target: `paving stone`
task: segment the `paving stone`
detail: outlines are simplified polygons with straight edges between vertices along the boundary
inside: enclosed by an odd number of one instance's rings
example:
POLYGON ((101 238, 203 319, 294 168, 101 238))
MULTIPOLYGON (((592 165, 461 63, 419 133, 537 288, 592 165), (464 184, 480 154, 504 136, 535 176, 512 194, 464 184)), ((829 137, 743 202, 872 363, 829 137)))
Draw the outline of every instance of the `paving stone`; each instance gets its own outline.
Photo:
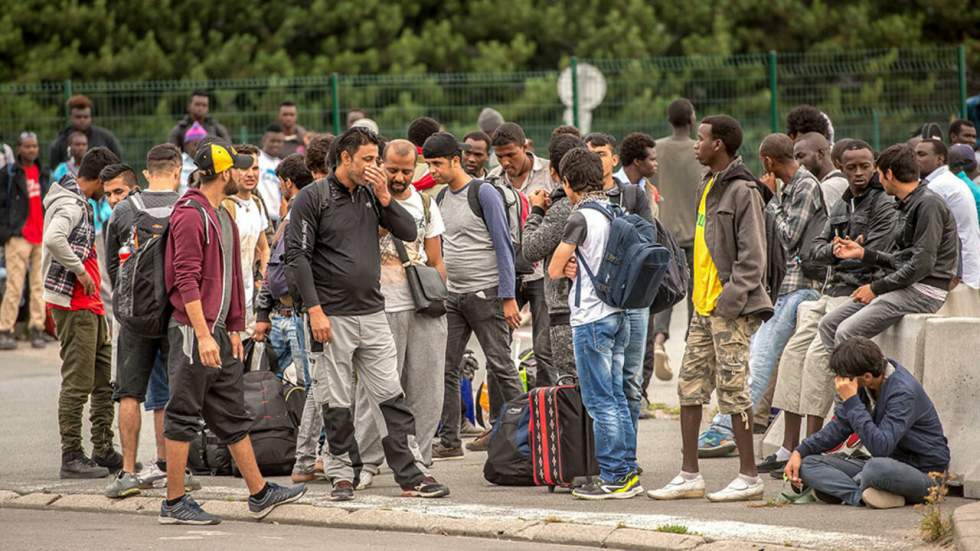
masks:
POLYGON ((8 490, 0 490, 0 504, 20 497, 20 495, 16 492, 8 490))
POLYGON ((33 493, 31 494, 23 495, 8 502, 7 504, 11 506, 25 508, 42 508, 47 506, 62 496, 55 494, 33 493))
POLYGON ((616 528, 612 526, 589 525, 572 523, 556 522, 548 522, 538 526, 532 541, 544 543, 601 547, 608 537, 616 528))
POLYGON ((691 550, 706 542, 699 536, 684 535, 629 528, 618 528, 611 533, 605 541, 604 545, 608 548, 636 551, 676 551, 691 550))
POLYGON ((50 508, 57 509, 77 511, 87 511, 98 512, 113 510, 113 500, 101 495, 72 494, 63 496, 49 505, 50 508))
POLYGON ((275 522, 286 524, 318 526, 329 526, 334 527, 342 525, 344 520, 351 515, 345 509, 320 507, 304 504, 287 504, 278 507, 262 521, 275 522))

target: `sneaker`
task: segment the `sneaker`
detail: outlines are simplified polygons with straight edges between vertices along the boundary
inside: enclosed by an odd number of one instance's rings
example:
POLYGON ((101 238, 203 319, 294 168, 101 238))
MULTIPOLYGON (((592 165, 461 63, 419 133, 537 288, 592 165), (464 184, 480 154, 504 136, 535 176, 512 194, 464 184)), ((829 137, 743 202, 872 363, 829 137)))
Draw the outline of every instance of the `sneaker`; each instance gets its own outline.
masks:
POLYGON ((317 478, 315 472, 309 472, 303 471, 293 470, 291 474, 291 478, 292 482, 297 483, 304 483, 313 481, 317 478))
POLYGON ((156 462, 152 462, 138 474, 141 489, 164 488, 166 485, 166 472, 162 470, 156 462))
POLYGON ((755 481, 751 483, 746 481, 742 476, 737 476, 727 487, 717 492, 710 493, 705 496, 710 502, 734 502, 739 501, 762 500, 764 493, 764 485, 761 479, 757 476, 755 481))
POLYGON ((249 497, 248 504, 249 510, 253 517, 257 519, 262 519, 278 506, 284 504, 296 501, 302 497, 306 491, 305 485, 301 484, 288 487, 278 485, 272 482, 267 482, 265 496, 260 500, 253 497, 249 497))
POLYGON ((105 478, 110 474, 108 469, 97 464, 80 452, 63 457, 60 472, 60 478, 65 479, 90 479, 105 478))
POLYGON ((670 381, 673 377, 673 373, 669 361, 669 357, 663 344, 657 344, 654 353, 654 373, 657 378, 662 381, 670 381))
POLYGON ((47 345, 47 341, 43 337, 43 332, 38 329, 32 329, 29 336, 32 347, 36 349, 44 349, 47 345))
POLYGON ((699 473, 696 478, 688 480, 679 474, 665 486, 659 489, 647 491, 647 495, 652 499, 659 500, 671 500, 695 498, 702 498, 705 494, 705 482, 703 476, 699 473))
POLYGON ((322 458, 317 458, 315 462, 314 469, 314 473, 317 474, 324 474, 324 463, 322 458))
POLYGON ((110 483, 104 492, 107 497, 116 499, 140 494, 140 479, 136 474, 127 472, 120 470, 110 483))
POLYGON ((771 454, 757 464, 757 469, 759 473, 771 473, 775 472, 780 474, 779 478, 782 478, 782 472, 789 460, 780 460, 777 458, 777 454, 771 454))
POLYGON ((834 496, 825 493, 815 489, 813 491, 814 495, 819 502, 828 505, 839 505, 843 503, 843 500, 834 496))
POLYGON ((587 484, 581 487, 573 489, 572 495, 577 498, 587 500, 624 499, 628 499, 640 494, 642 490, 638 476, 635 471, 632 471, 624 477, 614 482, 610 482, 600 479, 591 484, 587 484))
POLYGON ((356 488, 356 490, 365 490, 371 487, 373 482, 374 474, 370 472, 366 471, 361 471, 356 488))
POLYGON ((721 432, 714 428, 710 428, 699 435, 698 446, 698 458, 710 458, 725 457, 733 454, 737 448, 733 438, 721 432))
POLYGON ((329 497, 333 501, 349 501, 354 499, 354 486, 352 482, 348 480, 338 480, 333 483, 333 487, 329 497))
POLYGON ((454 460, 463 459, 464 455, 462 447, 449 448, 444 446, 441 442, 435 442, 432 447, 432 455, 433 461, 448 460, 454 460))
POLYGON ((402 486, 402 497, 440 498, 451 495, 448 486, 438 483, 432 476, 427 476, 414 485, 402 486))
POLYGON ((490 439, 492 432, 488 430, 482 433, 478 438, 466 444, 466 449, 475 452, 483 452, 488 451, 490 439))
MULTIPOLYGON (((122 469, 123 463, 123 459, 121 454, 113 449, 110 449, 110 451, 104 454, 99 454, 93 453, 92 460, 98 465, 104 467, 109 470, 110 473, 114 473, 122 469)), ((137 464, 137 469, 141 469, 141 465, 137 464)))
POLYGON ((485 431, 483 429, 464 419, 464 421, 461 426, 460 432, 460 436, 464 438, 470 438, 477 437, 483 435, 485 431))
POLYGON ((15 350, 17 347, 17 343, 12 331, 4 331, 0 333, 0 350, 15 350))
POLYGON ((215 515, 205 512, 200 506, 191 496, 184 495, 178 503, 172 506, 167 504, 167 500, 163 500, 160 514, 157 521, 162 524, 207 525, 215 525, 220 523, 222 519, 215 515))
POLYGON ((866 506, 875 509, 886 509, 904 507, 906 504, 906 500, 903 496, 875 488, 869 487, 862 492, 862 500, 866 506))

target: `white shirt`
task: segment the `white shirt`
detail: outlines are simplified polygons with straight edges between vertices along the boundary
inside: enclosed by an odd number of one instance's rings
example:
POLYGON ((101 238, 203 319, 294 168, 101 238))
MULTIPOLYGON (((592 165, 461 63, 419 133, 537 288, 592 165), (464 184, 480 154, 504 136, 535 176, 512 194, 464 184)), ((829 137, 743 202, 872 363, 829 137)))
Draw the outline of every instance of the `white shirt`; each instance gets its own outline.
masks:
POLYGON ((240 240, 242 272, 245 295, 245 305, 247 309, 251 310, 253 303, 255 286, 254 277, 255 252, 260 235, 267 229, 269 224, 268 219, 260 210, 254 198, 245 200, 233 195, 230 199, 236 203, 235 216, 235 221, 238 227, 240 240))
POLYGON ((946 203, 955 220, 961 244, 962 282, 975 289, 980 288, 980 224, 976 207, 976 203, 966 183, 949 171, 948 166, 941 166, 926 177, 924 181, 933 192, 941 196, 946 203))
POLYGON ((265 152, 260 150, 259 155, 259 181, 257 189, 269 211, 269 215, 273 221, 278 221, 281 201, 281 193, 279 180, 275 172, 281 159, 267 155, 265 152))
MULTIPOLYGON (((573 211, 569 219, 561 241, 576 244, 577 255, 581 255, 594 275, 598 273, 602 257, 605 250, 611 225, 608 219, 600 212, 594 209, 584 208, 573 211), (581 221, 584 216, 584 225, 581 221)), ((584 266, 579 262, 577 276, 572 282, 568 298, 570 311, 570 326, 575 327, 595 322, 622 310, 606 304, 599 299, 591 280, 584 266), (576 306, 577 286, 581 285, 580 301, 576 306)))
POLYGON ((188 189, 189 177, 197 168, 197 167, 191 156, 186 153, 182 153, 182 166, 180 180, 180 184, 178 192, 181 196, 188 189))
MULTIPOLYGON (((392 240, 391 234, 386 231, 380 239, 381 263, 381 273, 380 277, 381 291, 385 298, 385 311, 390 313, 414 310, 415 306, 408 283, 405 271, 392 240)), ((424 240, 442 235, 446 231, 443 219, 435 200, 430 198, 423 199, 422 195, 410 187, 410 196, 404 200, 397 200, 415 219, 417 230, 417 239, 413 242, 404 244, 410 261, 414 264, 426 264, 427 258, 424 247, 424 240), (429 201, 429 218, 426 222, 424 200, 429 201)))

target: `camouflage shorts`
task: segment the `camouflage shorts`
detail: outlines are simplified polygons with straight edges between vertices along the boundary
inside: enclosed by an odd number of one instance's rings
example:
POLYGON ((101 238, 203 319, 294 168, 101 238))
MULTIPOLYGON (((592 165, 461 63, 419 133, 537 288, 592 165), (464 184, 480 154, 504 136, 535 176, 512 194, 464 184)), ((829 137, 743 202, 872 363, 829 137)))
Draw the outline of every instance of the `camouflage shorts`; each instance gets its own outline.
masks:
POLYGON ((745 316, 730 320, 714 315, 708 317, 694 314, 689 329, 685 352, 678 379, 678 392, 681 406, 692 406, 710 403, 712 391, 717 388, 720 413, 728 415, 741 413, 752 408, 748 388, 748 364, 750 339, 762 323, 757 316, 745 316))

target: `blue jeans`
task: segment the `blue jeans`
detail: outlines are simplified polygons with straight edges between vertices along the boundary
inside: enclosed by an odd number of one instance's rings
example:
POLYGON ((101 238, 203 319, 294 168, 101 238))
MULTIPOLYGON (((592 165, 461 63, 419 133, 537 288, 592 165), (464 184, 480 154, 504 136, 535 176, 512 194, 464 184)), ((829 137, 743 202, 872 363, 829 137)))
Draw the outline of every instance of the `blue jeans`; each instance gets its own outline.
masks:
POLYGON ((155 360, 149 379, 144 407, 144 411, 155 411, 163 409, 168 402, 170 393, 166 361, 162 353, 158 353, 155 360))
POLYGON ((859 506, 862 502, 862 492, 869 487, 903 496, 910 503, 922 503, 933 485, 933 481, 923 472, 909 465, 890 458, 877 457, 866 460, 836 454, 834 455, 813 455, 804 457, 799 474, 806 485, 822 493, 833 496, 852 506, 859 506))
MULTIPOLYGON (((773 316, 762 325, 753 337, 750 345, 748 386, 753 412, 762 400, 768 388, 773 372, 778 364, 782 351, 795 331, 797 319, 797 311, 800 303, 818 299, 821 293, 813 289, 800 289, 778 297, 774 306, 773 316)), ((718 414, 714 417, 710 428, 732 437, 731 416, 718 414)))
POLYGON ((270 319, 272 325, 268 339, 268 343, 276 354, 279 368, 277 375, 281 380, 285 368, 291 363, 295 363, 297 370, 297 378, 303 377, 300 383, 308 389, 310 379, 307 357, 305 351, 305 341, 302 316, 282 316, 273 314, 270 319))
POLYGON ((625 349, 625 356, 623 369, 624 391, 630 411, 631 420, 634 428, 634 438, 630 446, 635 455, 627 458, 631 463, 636 463, 635 451, 637 446, 636 437, 644 387, 643 364, 645 353, 650 314, 649 309, 635 309, 626 311, 629 328, 629 339, 625 349))
POLYGON ((635 430, 624 391, 623 369, 626 345, 629 339, 629 326, 625 313, 616 313, 594 322, 573 328, 573 343, 583 402, 593 421, 595 435, 596 455, 602 480, 614 481, 623 477, 636 467, 635 459, 631 462, 629 458, 637 455, 632 443, 636 440, 635 430))

